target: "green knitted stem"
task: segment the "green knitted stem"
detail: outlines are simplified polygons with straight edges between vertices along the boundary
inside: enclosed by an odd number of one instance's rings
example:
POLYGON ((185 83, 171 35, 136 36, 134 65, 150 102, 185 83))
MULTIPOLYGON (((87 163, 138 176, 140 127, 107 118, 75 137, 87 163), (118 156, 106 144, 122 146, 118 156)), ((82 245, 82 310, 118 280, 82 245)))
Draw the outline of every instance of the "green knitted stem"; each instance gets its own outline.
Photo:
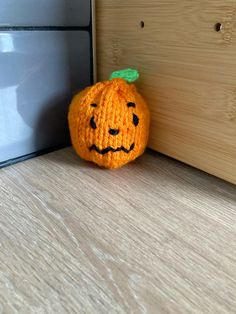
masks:
POLYGON ((115 78, 121 78, 125 80, 129 83, 132 83, 136 81, 139 77, 139 72, 137 70, 131 69, 126 69, 122 70, 116 71, 111 74, 110 79, 111 80, 115 78))

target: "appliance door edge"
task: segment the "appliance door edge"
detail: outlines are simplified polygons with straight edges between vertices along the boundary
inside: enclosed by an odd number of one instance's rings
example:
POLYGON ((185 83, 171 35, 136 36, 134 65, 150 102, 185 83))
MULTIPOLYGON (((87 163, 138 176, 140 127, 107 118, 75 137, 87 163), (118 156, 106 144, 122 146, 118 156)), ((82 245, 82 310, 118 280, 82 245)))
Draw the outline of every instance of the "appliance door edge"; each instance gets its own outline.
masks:
POLYGON ((93 64, 93 80, 95 84, 97 81, 97 63, 96 46, 96 6, 95 1, 97 0, 91 0, 91 6, 92 28, 92 46, 93 64))

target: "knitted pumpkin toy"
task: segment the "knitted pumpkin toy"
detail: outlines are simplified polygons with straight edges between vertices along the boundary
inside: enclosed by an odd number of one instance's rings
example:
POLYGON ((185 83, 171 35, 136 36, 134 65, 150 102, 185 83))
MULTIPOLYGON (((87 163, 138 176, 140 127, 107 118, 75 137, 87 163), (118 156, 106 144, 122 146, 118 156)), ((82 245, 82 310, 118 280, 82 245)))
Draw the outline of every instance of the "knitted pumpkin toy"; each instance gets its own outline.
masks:
POLYGON ((105 168, 118 168, 135 159, 143 153, 147 144, 149 132, 150 116, 147 104, 132 83, 138 79, 139 73, 135 70, 127 69, 112 73, 110 80, 98 83, 82 91, 73 98, 70 108, 68 118, 72 144, 79 156, 86 160, 91 161, 105 168))

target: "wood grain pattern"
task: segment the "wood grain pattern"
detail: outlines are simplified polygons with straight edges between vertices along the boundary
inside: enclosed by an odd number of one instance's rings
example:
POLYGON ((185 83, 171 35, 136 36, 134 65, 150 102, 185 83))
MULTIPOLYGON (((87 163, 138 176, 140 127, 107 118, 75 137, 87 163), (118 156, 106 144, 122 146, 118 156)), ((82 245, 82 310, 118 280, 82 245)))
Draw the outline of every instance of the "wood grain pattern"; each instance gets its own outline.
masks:
POLYGON ((153 152, 148 152, 135 162, 117 171, 107 171, 80 160, 70 148, 0 170, 0 313, 148 313, 235 313, 236 303, 236 187, 200 171, 153 152))
POLYGON ((154 149, 225 179, 236 184, 236 101, 235 97, 236 67, 236 4, 235 0, 219 1, 157 0, 97 0, 97 44, 98 74, 100 81, 108 78, 110 73, 118 68, 133 67, 140 70, 141 78, 138 84, 140 90, 148 101, 152 114, 152 121, 151 134, 149 146, 154 149), (215 23, 222 23, 222 29, 219 33, 215 31, 215 23), (144 21, 145 27, 141 29, 139 21, 144 21))

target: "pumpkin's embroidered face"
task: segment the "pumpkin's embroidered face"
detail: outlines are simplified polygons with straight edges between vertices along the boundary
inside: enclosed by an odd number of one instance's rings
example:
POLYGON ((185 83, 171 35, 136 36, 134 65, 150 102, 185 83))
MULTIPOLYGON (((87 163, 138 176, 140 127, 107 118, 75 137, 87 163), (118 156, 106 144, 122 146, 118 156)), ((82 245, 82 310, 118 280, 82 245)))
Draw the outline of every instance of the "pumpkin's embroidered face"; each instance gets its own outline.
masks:
POLYGON ((75 149, 80 156, 85 159, 96 163, 107 168, 118 168, 142 154, 147 144, 149 127, 149 113, 148 108, 144 100, 133 85, 127 83, 123 79, 117 78, 110 81, 102 82, 86 89, 77 95, 73 100, 70 108, 69 117, 69 123, 72 142, 75 149))

